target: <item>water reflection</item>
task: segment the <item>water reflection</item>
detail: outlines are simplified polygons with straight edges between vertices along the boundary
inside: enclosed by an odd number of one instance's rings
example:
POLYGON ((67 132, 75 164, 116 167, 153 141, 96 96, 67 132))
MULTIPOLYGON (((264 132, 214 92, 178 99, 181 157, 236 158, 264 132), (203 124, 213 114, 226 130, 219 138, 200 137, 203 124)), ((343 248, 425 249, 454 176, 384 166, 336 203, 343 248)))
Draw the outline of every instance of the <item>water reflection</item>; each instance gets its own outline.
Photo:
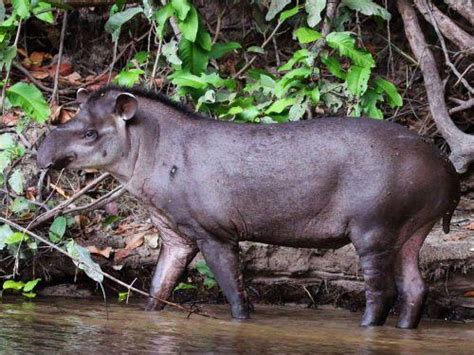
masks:
POLYGON ((298 352, 320 352, 374 354, 450 353, 455 354, 474 354, 474 324, 461 324, 439 321, 422 321, 420 329, 413 331, 394 329, 396 319, 390 319, 388 326, 375 328, 358 328, 359 315, 342 310, 313 310, 303 308, 259 306, 251 321, 244 322, 234 321, 229 318, 227 306, 204 306, 207 311, 216 315, 220 319, 207 319, 195 315, 186 320, 186 314, 170 310, 160 313, 148 313, 143 311, 140 304, 130 305, 114 304, 110 306, 108 320, 103 303, 93 300, 68 300, 51 298, 32 302, 4 300, 0 307, 0 352, 81 352, 134 353, 145 352, 159 353, 172 352, 207 352, 212 353, 235 352, 283 353, 298 352))

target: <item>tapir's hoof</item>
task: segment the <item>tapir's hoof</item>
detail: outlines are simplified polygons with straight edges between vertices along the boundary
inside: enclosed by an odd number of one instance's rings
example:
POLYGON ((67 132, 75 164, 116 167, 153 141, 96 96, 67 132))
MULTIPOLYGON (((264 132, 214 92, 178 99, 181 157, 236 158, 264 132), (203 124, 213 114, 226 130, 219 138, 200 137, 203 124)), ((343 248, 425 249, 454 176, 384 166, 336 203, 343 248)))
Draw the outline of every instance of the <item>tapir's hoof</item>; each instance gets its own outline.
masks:
POLYGON ((398 322, 396 327, 400 329, 415 329, 418 327, 419 321, 409 321, 411 320, 400 319, 398 322))
POLYGON ((231 312, 233 318, 237 320, 245 320, 250 319, 249 308, 248 306, 235 306, 237 307, 232 307, 231 312))

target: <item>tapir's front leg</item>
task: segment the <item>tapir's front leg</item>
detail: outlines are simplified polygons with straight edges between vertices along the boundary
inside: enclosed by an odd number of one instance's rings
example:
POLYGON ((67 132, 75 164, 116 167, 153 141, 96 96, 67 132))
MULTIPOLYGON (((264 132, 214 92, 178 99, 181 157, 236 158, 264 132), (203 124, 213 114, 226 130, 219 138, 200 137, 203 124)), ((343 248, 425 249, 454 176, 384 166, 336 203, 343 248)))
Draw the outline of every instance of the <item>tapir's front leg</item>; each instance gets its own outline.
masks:
POLYGON ((188 265, 196 255, 198 250, 196 243, 176 234, 161 230, 161 238, 162 242, 158 261, 151 284, 150 293, 154 298, 150 297, 146 306, 146 310, 161 309, 166 305, 157 299, 166 300, 170 297, 173 290, 188 265))

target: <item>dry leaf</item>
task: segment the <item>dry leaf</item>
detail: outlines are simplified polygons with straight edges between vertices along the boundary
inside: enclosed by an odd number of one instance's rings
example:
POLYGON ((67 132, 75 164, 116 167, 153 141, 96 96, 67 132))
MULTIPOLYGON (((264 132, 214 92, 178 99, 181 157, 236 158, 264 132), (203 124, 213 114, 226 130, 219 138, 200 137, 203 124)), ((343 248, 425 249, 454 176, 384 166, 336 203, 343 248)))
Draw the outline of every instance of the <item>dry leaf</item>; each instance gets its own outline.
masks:
POLYGON ((44 57, 44 53, 42 52, 36 52, 36 51, 32 53, 31 54, 29 57, 32 65, 35 66, 41 66, 42 62, 43 64, 44 57))
POLYGON ((69 110, 63 108, 61 111, 59 118, 59 122, 62 124, 65 123, 73 118, 76 113, 75 111, 69 110))
POLYGON ((81 81, 82 78, 79 73, 75 72, 74 72, 69 75, 65 76, 62 78, 61 79, 71 85, 79 86, 82 82, 81 81))
POLYGON ((466 291, 464 294, 464 297, 474 297, 474 290, 470 291, 466 291))
MULTIPOLYGON (((59 65, 59 75, 62 76, 67 76, 73 73, 73 67, 71 63, 63 63, 59 65)), ((56 72, 57 64, 55 64, 48 67, 48 71, 51 76, 54 77, 56 72)))
POLYGON ((465 227, 469 230, 474 230, 474 222, 471 222, 470 224, 465 227))
POLYGON ((100 249, 95 246, 87 246, 86 248, 88 249, 91 254, 101 255, 102 256, 108 259, 109 258, 112 251, 112 249, 110 246, 103 249, 100 249))
POLYGON ((49 77, 50 75, 47 71, 41 70, 34 70, 36 71, 31 71, 30 73, 34 78, 39 80, 43 80, 49 77))
POLYGON ((76 215, 74 218, 76 223, 79 227, 83 227, 87 225, 90 221, 88 217, 83 215, 76 215))
POLYGON ((7 113, 7 114, 0 116, 0 121, 6 126, 15 126, 18 121, 18 116, 12 113, 7 113))
POLYGON ((52 183, 49 184, 51 188, 52 188, 61 195, 66 198, 70 198, 69 197, 62 188, 52 183))
POLYGON ((147 245, 152 248, 155 249, 158 247, 158 241, 159 239, 157 234, 147 234, 144 238, 147 245))
POLYGON ((127 242, 125 249, 130 250, 131 250, 135 249, 143 244, 144 240, 145 233, 143 232, 141 233, 139 233, 131 237, 127 242))
POLYGON ((114 258, 114 262, 118 262, 127 257, 132 251, 128 249, 119 249, 115 250, 114 258))
POLYGON ((37 191, 36 187, 28 187, 26 190, 26 198, 31 201, 34 201, 36 197, 37 193, 37 191))

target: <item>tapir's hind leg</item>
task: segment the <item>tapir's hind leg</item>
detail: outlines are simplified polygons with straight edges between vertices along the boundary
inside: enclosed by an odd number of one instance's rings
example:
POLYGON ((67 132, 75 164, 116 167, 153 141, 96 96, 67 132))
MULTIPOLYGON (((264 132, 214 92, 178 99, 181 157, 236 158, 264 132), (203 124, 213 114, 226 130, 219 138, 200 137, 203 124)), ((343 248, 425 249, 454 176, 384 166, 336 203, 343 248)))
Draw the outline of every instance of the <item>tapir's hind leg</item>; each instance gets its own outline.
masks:
POLYGON ((432 229, 434 222, 431 222, 421 228, 404 243, 397 256, 396 263, 396 282, 401 304, 400 314, 397 327, 407 329, 416 328, 420 320, 427 293, 427 289, 421 275, 418 264, 419 258, 419 252, 424 241, 427 235, 432 229))
POLYGON ((396 295, 396 290, 394 274, 394 269, 395 259, 397 252, 389 242, 391 239, 386 231, 371 231, 359 234, 365 238, 354 238, 353 241, 358 253, 365 283, 366 308, 360 324, 362 326, 379 326, 383 325, 393 305, 396 295))

